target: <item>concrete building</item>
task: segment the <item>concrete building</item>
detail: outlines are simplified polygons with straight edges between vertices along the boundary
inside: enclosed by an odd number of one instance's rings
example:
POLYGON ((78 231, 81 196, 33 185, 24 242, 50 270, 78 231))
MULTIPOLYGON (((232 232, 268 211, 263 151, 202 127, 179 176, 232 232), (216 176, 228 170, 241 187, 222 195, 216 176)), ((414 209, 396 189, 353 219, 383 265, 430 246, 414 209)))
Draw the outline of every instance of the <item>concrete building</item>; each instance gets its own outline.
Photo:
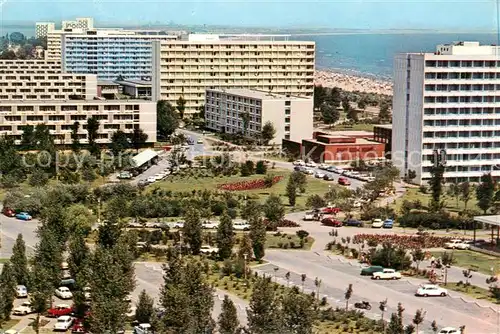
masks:
POLYGON ((156 40, 168 41, 177 39, 177 35, 161 34, 156 31, 142 31, 120 30, 107 31, 103 30, 93 30, 79 33, 72 32, 61 34, 61 51, 62 63, 64 71, 72 73, 96 74, 99 80, 115 80, 119 77, 126 79, 135 79, 152 78, 152 48, 151 41, 156 40))
POLYGON ((191 34, 182 40, 170 41, 153 41, 153 99, 164 99, 174 105, 181 95, 186 101, 186 114, 197 112, 197 108, 203 105, 205 98, 204 94, 206 89, 224 88, 249 89, 271 92, 275 94, 289 94, 295 96, 312 97, 314 84, 315 54, 315 43, 307 41, 290 41, 288 36, 278 35, 195 35, 191 34))
POLYGON ((35 27, 35 36, 37 39, 46 37, 48 33, 55 30, 55 23, 51 22, 36 22, 35 27))
POLYGON ((62 21, 62 30, 73 29, 92 30, 94 29, 94 25, 93 18, 76 18, 76 20, 74 21, 67 21, 69 20, 62 21))
POLYGON ((119 129, 129 133, 139 126, 148 136, 148 142, 156 142, 156 105, 153 101, 137 100, 105 100, 97 96, 97 79, 95 75, 88 75, 61 73, 55 74, 44 74, 42 69, 37 68, 35 73, 28 73, 30 67, 52 67, 53 63, 42 65, 43 61, 31 60, 1 60, 0 66, 11 68, 5 70, 14 73, 0 74, 0 135, 13 136, 18 142, 21 138, 23 126, 46 123, 54 136, 57 144, 71 144, 71 125, 76 121, 80 122, 80 137, 82 143, 87 143, 85 125, 88 118, 95 116, 100 120, 99 137, 98 143, 109 143, 113 132, 119 129))
POLYGON ((283 139, 298 141, 310 137, 313 131, 313 98, 303 98, 286 95, 281 95, 247 89, 209 89, 206 91, 205 112, 206 128, 227 133, 242 133, 251 138, 258 138, 264 125, 268 122, 272 123, 276 131, 272 144, 281 144, 283 139), (243 116, 248 112, 249 120, 246 130, 243 116))
POLYGON ((0 74, 54 74, 62 72, 61 65, 60 61, 34 60, 0 60, 0 74))
POLYGON ((385 151, 386 155, 384 156, 388 159, 391 159, 392 141, 392 125, 388 124, 389 125, 376 125, 374 126, 373 135, 373 139, 378 142, 384 143, 385 145, 385 151))
POLYGON ((150 99, 152 95, 152 89, 150 80, 123 80, 119 81, 114 81, 122 87, 122 93, 129 96, 133 98, 146 98, 150 99))
POLYGON ((435 53, 412 53, 396 55, 394 65, 394 85, 392 143, 392 160, 404 176, 410 170, 414 170, 417 176, 413 181, 419 184, 425 184, 431 177, 432 160, 435 149, 446 158, 445 180, 449 182, 478 181, 483 174, 491 172, 494 177, 500 177, 500 73, 499 46, 481 45, 477 42, 462 42, 448 45, 438 45, 435 53))

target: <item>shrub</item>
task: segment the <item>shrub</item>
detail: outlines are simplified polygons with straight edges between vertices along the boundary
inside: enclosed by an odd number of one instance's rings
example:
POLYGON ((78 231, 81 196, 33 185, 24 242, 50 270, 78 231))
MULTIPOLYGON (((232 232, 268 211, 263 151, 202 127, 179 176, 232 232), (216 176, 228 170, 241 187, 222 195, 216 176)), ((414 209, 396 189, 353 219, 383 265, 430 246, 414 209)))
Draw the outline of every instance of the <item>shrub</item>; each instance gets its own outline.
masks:
POLYGON ((292 241, 290 241, 290 248, 293 248, 291 249, 295 248, 295 243, 292 241))
POLYGON ((284 249, 288 249, 289 248, 289 244, 287 243, 286 242, 283 246, 284 249))
POLYGON ((266 174, 267 172, 267 167, 264 161, 260 160, 261 161, 258 161, 256 165, 255 172, 257 174, 266 174))

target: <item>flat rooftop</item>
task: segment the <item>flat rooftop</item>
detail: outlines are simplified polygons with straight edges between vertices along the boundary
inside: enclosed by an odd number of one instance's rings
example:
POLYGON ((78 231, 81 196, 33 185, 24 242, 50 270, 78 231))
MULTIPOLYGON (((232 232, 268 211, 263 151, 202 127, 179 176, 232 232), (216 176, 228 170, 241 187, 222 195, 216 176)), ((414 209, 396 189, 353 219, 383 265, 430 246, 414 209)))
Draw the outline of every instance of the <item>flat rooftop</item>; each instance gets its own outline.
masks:
POLYGON ((98 80, 97 85, 100 86, 119 86, 119 84, 114 82, 115 81, 105 80, 98 80))
MULTIPOLYGON (((380 144, 384 145, 381 143, 376 141, 363 138, 355 138, 355 142, 353 144, 352 142, 328 143, 322 142, 315 139, 304 139, 304 141, 321 145, 325 145, 329 146, 334 145, 340 146, 338 145, 347 145, 351 146, 358 145, 369 145, 380 144)), ((325 137, 335 139, 346 138, 353 139, 352 137, 346 136, 322 136, 325 137)))
POLYGON ((307 98, 301 97, 296 96, 271 93, 267 91, 263 91, 248 89, 208 89, 208 91, 213 91, 233 95, 250 98, 264 100, 298 100, 302 101, 311 99, 307 98))
POLYGON ((138 103, 153 102, 149 100, 139 99, 115 99, 111 100, 99 99, 77 99, 73 100, 0 100, 1 105, 37 105, 41 104, 52 105, 64 104, 68 105, 83 104, 111 104, 134 103, 138 103))
POLYGON ((496 226, 500 226, 500 215, 491 215, 489 216, 475 216, 474 219, 475 221, 484 223, 488 225, 496 226))
POLYGON ((392 124, 381 124, 379 125, 374 125, 374 127, 383 128, 387 129, 392 130, 392 124))
MULTIPOLYGON (((351 137, 355 137, 364 136, 373 137, 373 132, 358 130, 350 130, 346 131, 335 131, 331 132, 319 131, 317 132, 325 133, 324 136, 338 136, 351 137)), ((317 133, 319 134, 317 135, 323 135, 321 134, 317 133)))
POLYGON ((123 86, 142 87, 151 87, 152 85, 152 81, 148 80, 142 80, 136 79, 138 80, 130 79, 128 80, 114 81, 115 83, 123 86))

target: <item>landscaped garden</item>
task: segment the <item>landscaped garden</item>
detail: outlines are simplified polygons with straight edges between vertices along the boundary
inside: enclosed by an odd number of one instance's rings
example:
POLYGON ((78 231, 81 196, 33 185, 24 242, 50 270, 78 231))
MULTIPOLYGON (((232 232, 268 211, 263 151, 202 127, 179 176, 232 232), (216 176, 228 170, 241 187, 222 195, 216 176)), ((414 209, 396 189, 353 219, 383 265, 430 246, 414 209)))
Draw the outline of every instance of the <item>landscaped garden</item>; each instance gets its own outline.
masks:
MULTIPOLYGON (((473 251, 465 250, 458 251, 453 251, 453 265, 458 267, 471 269, 482 273, 488 275, 492 275, 500 273, 500 258, 473 251)), ((439 257, 443 254, 440 252, 430 252, 435 258, 439 257)))

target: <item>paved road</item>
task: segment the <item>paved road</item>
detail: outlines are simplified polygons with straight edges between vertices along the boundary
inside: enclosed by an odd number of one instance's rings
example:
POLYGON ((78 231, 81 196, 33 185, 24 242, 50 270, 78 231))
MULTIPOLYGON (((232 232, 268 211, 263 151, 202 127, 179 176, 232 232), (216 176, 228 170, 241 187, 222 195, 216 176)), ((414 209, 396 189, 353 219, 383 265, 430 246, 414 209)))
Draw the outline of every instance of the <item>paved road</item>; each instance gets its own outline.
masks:
MULTIPOLYGON (((26 244, 28 253, 32 252, 37 242, 36 231, 38 224, 38 220, 35 219, 31 221, 23 221, 8 217, 0 213, 0 258, 7 258, 11 256, 12 252, 12 248, 19 233, 22 234, 26 244)), ((2 207, 0 203, 0 211, 2 207)))

